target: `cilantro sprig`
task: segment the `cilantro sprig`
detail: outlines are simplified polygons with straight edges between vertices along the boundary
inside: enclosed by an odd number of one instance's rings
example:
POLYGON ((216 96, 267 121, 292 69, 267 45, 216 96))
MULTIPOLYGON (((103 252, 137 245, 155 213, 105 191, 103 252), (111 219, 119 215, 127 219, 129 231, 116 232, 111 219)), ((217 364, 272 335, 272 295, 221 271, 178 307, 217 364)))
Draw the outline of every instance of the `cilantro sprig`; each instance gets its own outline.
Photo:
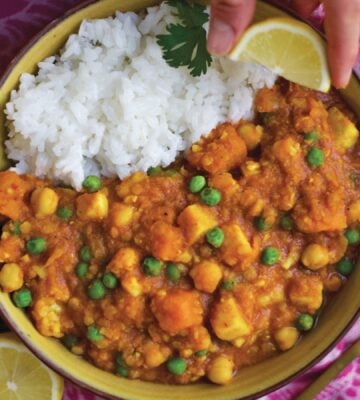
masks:
POLYGON ((182 66, 187 66, 192 76, 199 76, 203 73, 205 74, 212 61, 212 57, 208 52, 206 46, 206 32, 203 26, 208 20, 209 16, 206 11, 206 7, 199 4, 189 3, 185 0, 168 0, 167 3, 176 9, 176 16, 180 19, 181 24, 169 24, 166 28, 168 34, 157 35, 157 42, 162 49, 163 56, 168 65, 175 68, 182 66))

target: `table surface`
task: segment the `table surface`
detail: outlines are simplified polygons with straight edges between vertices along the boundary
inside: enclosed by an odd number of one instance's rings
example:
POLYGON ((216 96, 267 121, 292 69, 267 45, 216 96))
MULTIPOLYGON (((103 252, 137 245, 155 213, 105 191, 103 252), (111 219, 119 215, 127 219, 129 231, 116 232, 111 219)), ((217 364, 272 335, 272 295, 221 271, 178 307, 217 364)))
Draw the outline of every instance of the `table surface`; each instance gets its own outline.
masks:
MULTIPOLYGON (((72 7, 82 2, 82 0, 0 0, 0 76, 17 53, 26 43, 48 23, 61 15, 72 7)), ((299 394, 358 338, 360 338, 360 319, 345 337, 322 361, 300 377, 281 389, 262 398, 262 400, 293 400, 299 394)), ((342 372, 332 383, 317 396, 315 400, 337 400, 360 399, 360 357, 347 366, 342 372)), ((100 400, 100 398, 66 381, 66 388, 63 400, 100 400)), ((321 10, 312 15, 312 23, 321 24, 321 10)), ((285 0, 274 0, 278 3, 289 6, 291 1, 285 0)))

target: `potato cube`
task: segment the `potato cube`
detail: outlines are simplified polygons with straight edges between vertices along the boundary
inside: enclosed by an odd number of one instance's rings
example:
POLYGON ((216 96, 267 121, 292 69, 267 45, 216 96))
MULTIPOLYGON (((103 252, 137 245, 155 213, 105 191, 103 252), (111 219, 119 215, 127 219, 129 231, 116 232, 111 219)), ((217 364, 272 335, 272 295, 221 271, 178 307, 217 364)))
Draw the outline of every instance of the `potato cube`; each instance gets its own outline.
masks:
POLYGON ((183 330, 202 323, 203 315, 203 310, 198 292, 181 289, 171 289, 164 295, 159 294, 153 298, 151 305, 153 313, 158 321, 161 328, 165 331, 171 333, 177 333, 183 330))
POLYGON ((323 299, 322 290, 323 292, 323 284, 317 276, 305 275, 301 275, 303 276, 298 276, 292 280, 289 285, 288 292, 289 297, 292 303, 297 307, 299 311, 303 312, 314 313, 321 306, 323 299))
POLYGON ((208 260, 203 260, 192 268, 190 275, 194 282, 196 289, 209 293, 211 293, 215 291, 222 277, 222 270, 221 266, 216 261, 208 260))
POLYGON ((185 237, 190 244, 194 243, 204 236, 208 231, 217 225, 217 219, 213 211, 209 208, 205 206, 198 204, 192 204, 184 209, 181 213, 178 218, 178 222, 182 230, 185 237))
POLYGON ((231 223, 222 226, 224 234, 224 241, 220 249, 223 259, 228 265, 233 266, 242 260, 243 257, 251 254, 253 250, 245 234, 239 225, 235 223, 231 223))
POLYGON ((111 208, 110 212, 110 216, 111 224, 117 228, 121 229, 124 228, 128 227, 128 226, 133 220, 135 211, 135 207, 126 204, 120 203, 115 203, 111 208))
POLYGON ((85 220, 99 220, 105 218, 108 214, 108 200, 105 194, 101 192, 97 192, 92 194, 84 194, 78 197, 76 201, 77 209, 77 214, 80 219, 85 220))
POLYGON ((328 121, 330 125, 335 136, 335 142, 338 149, 345 151, 349 149, 355 145, 357 141, 359 136, 359 132, 354 123, 350 121, 351 120, 336 107, 331 107, 328 112, 328 121))
POLYGON ((211 325, 216 335, 223 340, 231 341, 243 336, 249 335, 251 331, 250 326, 245 319, 236 302, 232 296, 223 296, 212 308, 210 320, 211 325))
POLYGON ((182 232, 179 228, 162 221, 158 221, 152 225, 150 232, 150 246, 152 254, 157 258, 166 261, 175 261, 182 254, 185 249, 185 239, 182 232))

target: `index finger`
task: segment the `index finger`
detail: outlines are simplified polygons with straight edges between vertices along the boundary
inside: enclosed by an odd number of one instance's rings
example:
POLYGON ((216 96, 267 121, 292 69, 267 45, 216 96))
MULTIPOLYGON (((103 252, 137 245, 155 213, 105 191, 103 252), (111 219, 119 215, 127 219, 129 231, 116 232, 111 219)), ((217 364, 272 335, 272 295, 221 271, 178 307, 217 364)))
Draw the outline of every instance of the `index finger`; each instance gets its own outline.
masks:
POLYGON ((324 0, 325 12, 325 29, 328 41, 328 54, 329 64, 333 85, 338 88, 345 87, 350 79, 353 67, 355 63, 359 50, 360 24, 360 0, 324 0))

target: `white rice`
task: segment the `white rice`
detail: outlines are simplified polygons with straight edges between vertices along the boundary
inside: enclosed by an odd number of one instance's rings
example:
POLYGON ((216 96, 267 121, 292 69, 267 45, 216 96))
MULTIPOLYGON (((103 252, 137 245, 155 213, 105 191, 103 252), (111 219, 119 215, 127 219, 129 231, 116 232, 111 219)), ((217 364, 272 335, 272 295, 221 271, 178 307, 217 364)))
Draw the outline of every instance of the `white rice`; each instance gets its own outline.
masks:
POLYGON ((143 17, 132 13, 117 13, 116 17, 82 22, 78 35, 72 35, 59 56, 50 57, 39 64, 38 75, 22 74, 19 90, 13 92, 6 109, 10 130, 6 146, 8 157, 17 162, 15 169, 18 173, 29 173, 65 182, 79 189, 84 178, 89 174, 125 177, 137 170, 145 171, 151 166, 170 164, 179 152, 184 150, 217 125, 224 121, 235 121, 252 116, 254 95, 259 88, 273 85, 276 76, 260 66, 246 63, 235 63, 224 58, 216 58, 206 75, 194 78, 184 66, 177 69, 169 67, 163 59, 161 49, 156 43, 155 35, 165 32, 165 25, 174 20, 169 5, 163 4, 158 7, 149 8, 143 17))

